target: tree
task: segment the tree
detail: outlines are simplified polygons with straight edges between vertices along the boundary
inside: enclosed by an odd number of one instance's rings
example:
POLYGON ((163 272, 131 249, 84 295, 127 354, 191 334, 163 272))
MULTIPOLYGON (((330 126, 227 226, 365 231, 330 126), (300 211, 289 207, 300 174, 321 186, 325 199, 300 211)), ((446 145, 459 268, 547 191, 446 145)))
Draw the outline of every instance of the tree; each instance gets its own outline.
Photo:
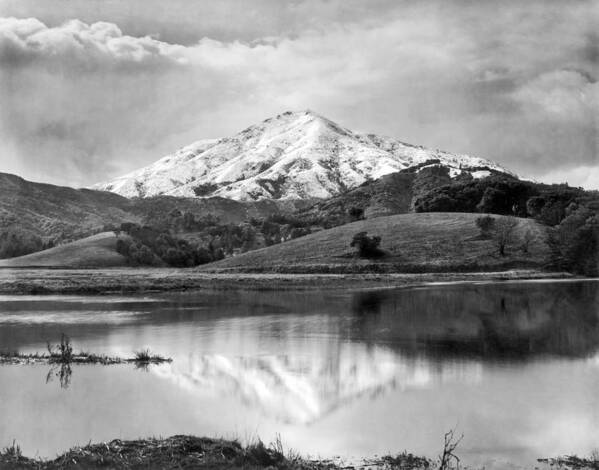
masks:
POLYGON ((486 215, 488 216, 482 216, 477 218, 475 222, 481 233, 480 234, 481 238, 488 238, 491 232, 495 225, 495 220, 493 217, 486 215))
POLYGON ((506 256, 506 247, 512 243, 514 238, 514 233, 518 223, 517 218, 509 216, 511 217, 503 217, 497 220, 495 224, 495 229, 493 233, 493 238, 498 249, 499 254, 502 256, 506 256))
POLYGON ((364 209, 360 207, 354 206, 352 206, 348 211, 348 215, 349 215, 351 220, 354 221, 362 220, 365 218, 364 215, 364 209))
POLYGON ((366 232, 360 232, 355 234, 350 245, 352 247, 356 247, 358 256, 362 258, 374 258, 384 256, 384 253, 379 247, 381 241, 381 237, 377 236, 369 237, 366 232))
POLYGON ((487 187, 484 191, 483 195, 477 207, 480 212, 486 212, 500 214, 506 213, 509 209, 509 197, 507 193, 501 189, 493 187, 487 187))
POLYGON ((529 253, 529 249, 530 245, 534 240, 534 235, 533 233, 529 228, 524 234, 523 240, 521 246, 522 251, 527 254, 529 253))
POLYGON ((559 269, 590 276, 595 276, 599 274, 599 217, 592 211, 586 208, 582 208, 568 215, 558 226, 554 228, 549 240, 554 266, 559 269))

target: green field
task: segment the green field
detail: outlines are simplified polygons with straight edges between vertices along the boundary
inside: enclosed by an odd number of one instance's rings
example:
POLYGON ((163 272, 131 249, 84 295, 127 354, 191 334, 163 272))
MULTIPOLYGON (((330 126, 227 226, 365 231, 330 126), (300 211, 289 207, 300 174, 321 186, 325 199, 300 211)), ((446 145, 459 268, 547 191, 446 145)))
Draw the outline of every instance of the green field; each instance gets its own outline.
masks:
MULTIPOLYGON (((547 264, 549 256, 545 227, 530 219, 518 218, 512 241, 506 248, 506 256, 500 256, 495 242, 491 239, 482 239, 474 221, 482 214, 462 213, 411 213, 364 220, 325 230, 279 244, 246 253, 201 267, 200 269, 232 271, 327 272, 356 272, 372 270, 391 271, 443 271, 496 270, 527 267, 541 268, 547 264), (355 257, 355 249, 350 246, 353 235, 366 230, 369 236, 381 236, 381 247, 387 255, 377 260, 363 259, 355 257), (523 248, 526 232, 531 240, 527 252, 523 248)), ((499 220, 504 216, 492 216, 499 220)))

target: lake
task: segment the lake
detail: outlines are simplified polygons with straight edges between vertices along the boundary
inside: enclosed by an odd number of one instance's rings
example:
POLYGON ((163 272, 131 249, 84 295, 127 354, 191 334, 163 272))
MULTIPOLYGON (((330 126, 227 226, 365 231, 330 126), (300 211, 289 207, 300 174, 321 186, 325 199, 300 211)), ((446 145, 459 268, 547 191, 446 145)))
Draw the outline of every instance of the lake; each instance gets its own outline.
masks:
POLYGON ((279 433, 285 445, 313 457, 343 456, 354 459, 404 450, 434 458, 441 450, 444 432, 453 428, 465 436, 457 452, 466 464, 505 467, 505 462, 532 466, 537 458, 573 452, 587 456, 599 443, 599 281, 516 282, 435 285, 413 288, 362 291, 213 291, 132 296, 0 296, 0 350, 45 351, 47 341, 57 342, 62 332, 70 336, 75 349, 126 357, 143 348, 173 358, 173 362, 137 370, 133 365, 104 366, 88 365, 72 366, 72 375, 60 378, 60 370, 40 365, 0 366, 0 448, 16 441, 28 456, 50 457, 74 445, 113 439, 190 434, 253 440, 258 436, 268 443, 279 433))

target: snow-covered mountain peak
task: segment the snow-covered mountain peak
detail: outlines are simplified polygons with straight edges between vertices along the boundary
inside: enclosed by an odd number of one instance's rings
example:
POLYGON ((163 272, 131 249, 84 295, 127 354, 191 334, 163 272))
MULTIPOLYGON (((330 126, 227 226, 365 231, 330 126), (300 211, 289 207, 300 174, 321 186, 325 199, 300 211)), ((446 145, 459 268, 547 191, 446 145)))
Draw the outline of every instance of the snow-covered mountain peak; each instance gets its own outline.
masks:
POLYGON ((358 134, 310 110, 284 112, 247 128, 232 136, 215 140, 200 140, 160 159, 152 165, 130 173, 111 182, 98 184, 93 188, 115 192, 128 197, 144 197, 163 195, 208 197, 219 196, 238 200, 326 198, 386 174, 427 163, 448 166, 453 176, 465 171, 472 173, 492 170, 510 173, 491 161, 464 155, 457 155, 404 143, 396 139, 372 134, 358 134))

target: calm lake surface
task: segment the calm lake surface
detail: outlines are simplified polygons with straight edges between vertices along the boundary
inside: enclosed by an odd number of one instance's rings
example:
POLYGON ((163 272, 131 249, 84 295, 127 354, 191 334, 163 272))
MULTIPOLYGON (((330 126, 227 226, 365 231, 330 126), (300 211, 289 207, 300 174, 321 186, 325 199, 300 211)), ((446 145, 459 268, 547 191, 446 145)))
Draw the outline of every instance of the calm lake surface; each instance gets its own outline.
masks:
POLYGON ((174 359, 172 363, 137 370, 134 366, 73 366, 71 376, 60 380, 59 371, 48 366, 0 366, 0 448, 16 440, 28 456, 50 457, 76 444, 120 438, 189 434, 272 441, 279 432, 285 445, 312 456, 328 457, 340 455, 356 458, 405 450, 434 458, 440 451, 444 432, 455 427, 464 437, 458 453, 466 463, 504 466, 506 461, 533 466, 536 458, 567 453, 588 454, 599 445, 599 282, 558 282, 554 281, 441 285, 400 290, 269 292, 235 291, 146 295, 142 297, 0 296, 0 350, 45 351, 47 341, 57 342, 62 331, 71 337, 75 349, 128 357, 143 347, 174 359))

